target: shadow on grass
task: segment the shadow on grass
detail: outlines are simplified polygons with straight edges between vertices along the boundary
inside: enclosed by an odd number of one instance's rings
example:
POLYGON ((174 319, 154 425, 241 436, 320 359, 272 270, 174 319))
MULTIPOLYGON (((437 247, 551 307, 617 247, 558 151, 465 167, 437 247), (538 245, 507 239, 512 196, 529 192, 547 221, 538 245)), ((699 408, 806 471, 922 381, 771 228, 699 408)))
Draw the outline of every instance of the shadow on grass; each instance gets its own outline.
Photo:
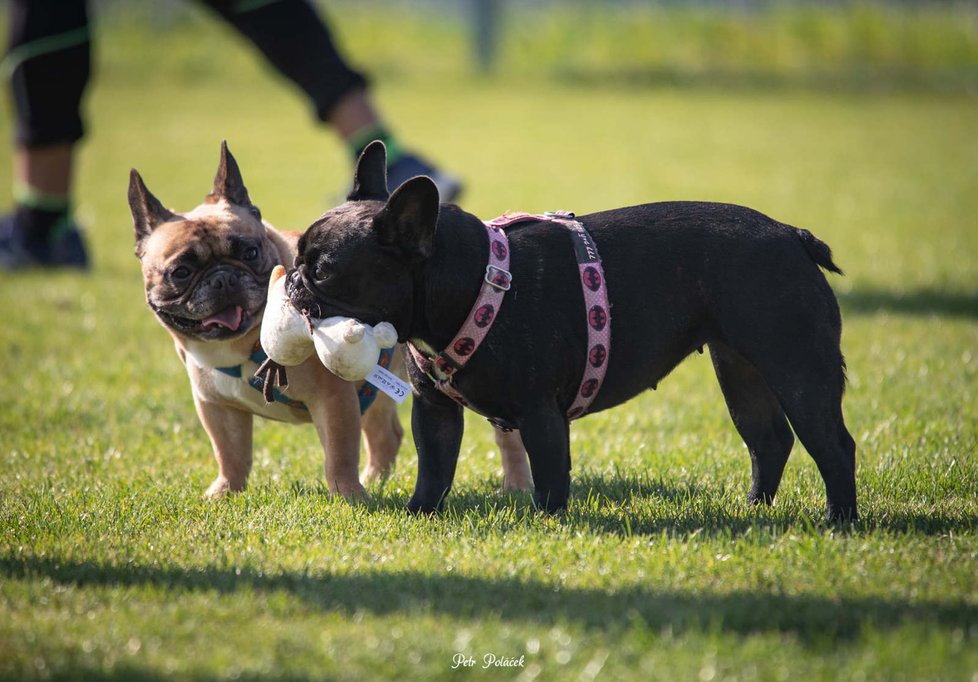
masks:
MULTIPOLYGON (((599 504, 575 513, 573 506, 568 516, 577 517, 593 531, 629 535, 657 535, 663 533, 681 535, 695 533, 707 536, 738 536, 758 527, 781 531, 833 526, 823 519, 821 507, 813 513, 775 501, 771 506, 749 507, 746 502, 747 486, 742 490, 725 490, 720 487, 691 484, 673 485, 641 476, 618 474, 611 476, 584 474, 574 479, 572 491, 575 499, 582 500, 594 499, 607 501, 613 507, 624 508, 623 513, 610 509, 608 504, 599 504), (628 514, 628 504, 643 498, 658 498, 669 502, 664 514, 657 517, 631 518, 626 526, 621 516, 628 514)), ((881 515, 862 507, 860 522, 851 525, 835 526, 841 532, 855 534, 878 531, 937 535, 978 530, 978 515, 965 513, 958 516, 931 513, 910 509, 887 510, 881 515)), ((824 489, 819 482, 817 492, 824 496, 824 489)))
POLYGON ((904 292, 871 288, 855 290, 838 294, 840 305, 844 313, 869 314, 888 312, 905 315, 937 315, 962 318, 978 318, 978 293, 929 289, 920 289, 904 292))
MULTIPOLYGON (((804 508, 775 500, 774 505, 750 507, 746 501, 747 485, 741 490, 687 482, 673 484, 641 474, 599 474, 586 472, 573 476, 570 508, 557 516, 560 525, 569 529, 624 537, 665 535, 680 538, 691 536, 734 538, 758 531, 777 534, 796 531, 807 533, 830 529, 839 534, 856 535, 874 532, 913 533, 929 535, 978 531, 978 515, 971 513, 953 515, 892 507, 881 513, 862 507, 860 522, 852 524, 833 525, 824 520, 824 508, 804 508)), ((501 494, 478 487, 462 485, 450 492, 441 516, 446 524, 483 519, 501 534, 526 525, 527 520, 544 514, 534 507, 530 492, 501 494)), ((365 505, 372 512, 405 513, 409 493, 381 493, 365 505)), ((315 486, 296 494, 329 494, 324 486, 315 486)), ((824 497, 824 489, 819 482, 815 493, 824 497)))
POLYGON ((229 594, 244 590, 266 593, 284 592, 300 600, 310 609, 349 614, 438 614, 461 619, 494 617, 508 622, 547 625, 562 621, 605 631, 623 629, 636 623, 657 631, 686 632, 718 631, 747 636, 767 632, 790 634, 810 647, 831 646, 834 641, 858 636, 865 628, 887 630, 914 623, 945 628, 966 628, 978 621, 978 607, 964 602, 913 601, 879 597, 845 597, 742 592, 720 593, 669 591, 632 587, 616 591, 559 587, 547 583, 506 578, 411 572, 337 575, 288 572, 267 575, 251 569, 157 567, 135 564, 120 566, 42 557, 5 556, 0 558, 0 575, 7 579, 47 579, 62 585, 124 588, 145 586, 181 593, 205 591, 229 594))

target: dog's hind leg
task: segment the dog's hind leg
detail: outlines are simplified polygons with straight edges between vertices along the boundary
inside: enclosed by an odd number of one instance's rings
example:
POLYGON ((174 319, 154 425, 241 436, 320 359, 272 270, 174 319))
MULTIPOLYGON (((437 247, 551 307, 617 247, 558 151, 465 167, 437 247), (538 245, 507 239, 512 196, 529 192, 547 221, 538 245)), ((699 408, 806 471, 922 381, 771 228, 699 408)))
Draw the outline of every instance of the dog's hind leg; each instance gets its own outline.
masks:
POLYGON ((393 472, 399 448, 403 439, 404 431, 399 419, 395 403, 386 396, 379 396, 362 417, 361 422, 365 446, 367 463, 362 476, 364 482, 382 481, 387 479, 393 472))
POLYGON ((709 346, 714 368, 731 416, 735 426, 748 448, 752 464, 752 477, 747 499, 749 504, 772 503, 779 486, 786 463, 794 442, 794 438, 784 413, 777 399, 756 367, 727 346, 718 342, 711 342, 709 346))
POLYGON ((550 514, 565 509, 568 502, 570 487, 570 474, 569 425, 566 416, 554 405, 551 409, 543 409, 522 417, 519 422, 519 432, 528 455, 534 486, 534 500, 537 506, 550 514))
POLYGON ((496 444, 500 451, 502 463, 503 477, 502 491, 528 491, 533 489, 533 481, 526 451, 522 442, 519 431, 502 431, 494 428, 496 444))
POLYGON ((844 373, 841 355, 837 350, 832 353, 821 353, 791 348, 787 355, 778 361, 766 360, 761 370, 779 401, 797 436, 815 461, 826 487, 828 521, 855 521, 857 517, 855 471, 855 443, 845 426, 841 405, 844 382, 844 373))

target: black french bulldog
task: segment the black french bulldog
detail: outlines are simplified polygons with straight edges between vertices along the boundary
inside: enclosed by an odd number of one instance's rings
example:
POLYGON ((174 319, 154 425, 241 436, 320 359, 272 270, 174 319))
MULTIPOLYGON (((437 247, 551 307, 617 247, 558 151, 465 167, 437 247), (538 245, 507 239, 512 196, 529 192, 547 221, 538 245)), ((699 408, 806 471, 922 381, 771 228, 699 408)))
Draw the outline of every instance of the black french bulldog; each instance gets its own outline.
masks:
MULTIPOLYGON (((846 370, 840 347, 841 319, 837 300, 819 267, 841 274, 827 245, 809 233, 742 206, 701 202, 664 202, 618 209, 577 217, 595 241, 603 263, 612 310, 612 339, 605 380, 589 412, 611 408, 655 385, 691 352, 707 345, 734 424, 748 447, 753 465, 748 503, 772 503, 794 440, 792 427, 815 460, 826 487, 829 520, 856 520, 855 444, 844 423, 841 405, 846 370)), ((391 321, 403 340, 428 351, 444 349, 466 319, 486 273, 488 238, 483 221, 451 204, 441 204, 432 180, 416 176, 388 195, 384 146, 376 141, 360 157, 349 201, 321 216, 300 238, 296 267, 290 275, 290 295, 297 308, 318 311, 317 316, 346 315, 370 324, 391 321)), ((512 282, 488 336, 465 367, 452 376, 452 385, 480 412, 519 429, 529 456, 536 503, 550 513, 566 507, 570 488, 569 422, 566 413, 579 388, 588 349, 577 261, 568 230, 545 221, 531 221, 509 228, 512 282)), ((438 510, 453 482, 463 429, 462 407, 437 389, 431 377, 409 361, 409 372, 414 391, 412 423, 419 460, 418 481, 408 507, 413 513, 438 510)))

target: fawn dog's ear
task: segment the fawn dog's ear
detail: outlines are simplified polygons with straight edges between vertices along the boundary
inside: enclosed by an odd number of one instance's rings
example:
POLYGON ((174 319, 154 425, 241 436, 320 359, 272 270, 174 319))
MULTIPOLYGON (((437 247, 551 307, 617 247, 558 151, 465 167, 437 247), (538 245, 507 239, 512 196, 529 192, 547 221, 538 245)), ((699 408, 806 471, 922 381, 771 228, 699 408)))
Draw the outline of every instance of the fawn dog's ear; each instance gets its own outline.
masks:
POLYGON ((221 145, 220 159, 214 182, 213 188, 206 200, 211 203, 224 199, 233 204, 248 209, 260 220, 261 216, 260 211, 252 202, 242 178, 238 164, 229 150, 225 139, 221 145))
POLYGON ((131 169, 128 193, 128 199, 131 212, 133 218, 136 256, 140 256, 142 252, 141 244, 161 223, 179 218, 178 216, 164 207, 161 203, 147 188, 140 175, 136 169, 131 169))

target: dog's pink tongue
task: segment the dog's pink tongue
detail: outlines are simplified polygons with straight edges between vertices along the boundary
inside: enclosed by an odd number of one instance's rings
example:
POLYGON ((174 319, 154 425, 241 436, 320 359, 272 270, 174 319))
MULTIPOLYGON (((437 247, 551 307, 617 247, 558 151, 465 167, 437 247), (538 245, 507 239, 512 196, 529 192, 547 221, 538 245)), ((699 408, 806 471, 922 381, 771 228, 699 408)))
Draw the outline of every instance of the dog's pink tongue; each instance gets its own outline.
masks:
POLYGON ((214 315, 203 320, 202 323, 205 327, 220 325, 232 331, 237 330, 241 324, 242 314, 242 308, 239 306, 232 306, 221 311, 214 315))

